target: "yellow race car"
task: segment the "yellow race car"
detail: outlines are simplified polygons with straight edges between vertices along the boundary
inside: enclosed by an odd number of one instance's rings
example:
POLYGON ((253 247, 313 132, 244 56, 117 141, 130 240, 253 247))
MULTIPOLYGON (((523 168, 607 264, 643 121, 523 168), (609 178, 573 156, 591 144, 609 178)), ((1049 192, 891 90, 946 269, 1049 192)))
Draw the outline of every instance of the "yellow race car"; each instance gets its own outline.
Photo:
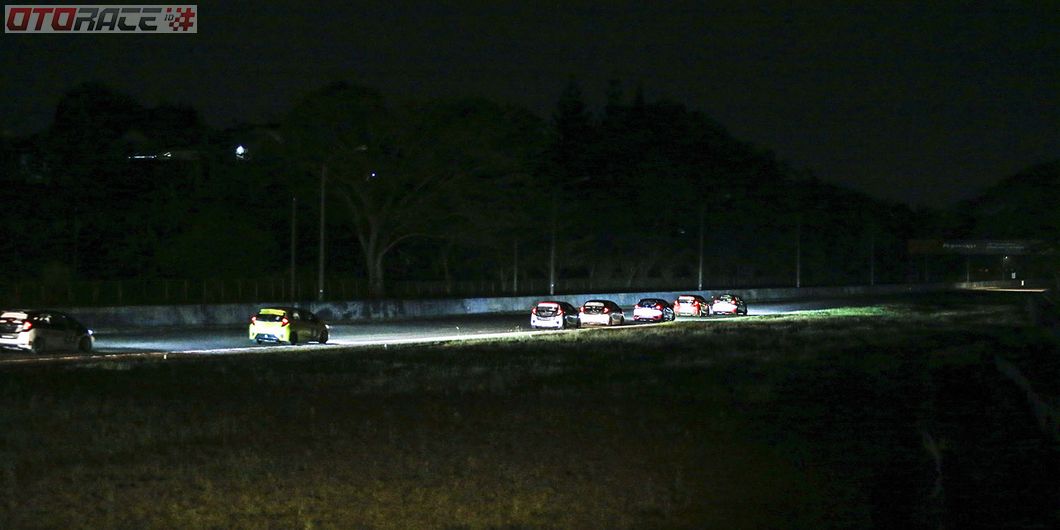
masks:
POLYGON ((329 337, 329 326, 310 311, 304 309, 292 307, 270 307, 261 309, 250 319, 249 330, 249 339, 260 344, 266 342, 286 342, 292 344, 303 342, 314 341, 323 344, 327 342, 329 337))

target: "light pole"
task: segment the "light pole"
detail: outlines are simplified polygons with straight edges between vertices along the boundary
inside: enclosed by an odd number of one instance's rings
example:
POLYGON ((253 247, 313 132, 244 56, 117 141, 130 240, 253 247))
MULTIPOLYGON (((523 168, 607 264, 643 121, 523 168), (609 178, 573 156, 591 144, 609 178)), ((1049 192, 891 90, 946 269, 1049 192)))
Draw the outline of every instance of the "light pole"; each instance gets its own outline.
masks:
POLYGON ((327 170, 327 166, 323 163, 321 167, 320 192, 320 215, 319 238, 319 256, 318 279, 318 301, 323 301, 324 297, 324 277, 325 255, 325 186, 327 170))
POLYGON ((513 243, 513 265, 512 288, 512 293, 513 295, 517 294, 518 290, 518 272, 519 274, 518 266, 519 260, 518 243, 518 239, 515 239, 513 243))
POLYGON ((869 258, 869 285, 874 287, 875 283, 875 232, 870 233, 869 258))
POLYGON ((295 283, 296 279, 296 210, 297 198, 292 196, 291 211, 291 229, 290 252, 290 299, 293 304, 296 297, 295 283))
POLYGON ((800 215, 797 221, 796 234, 796 264, 795 287, 800 289, 801 285, 801 230, 802 220, 800 215))
POLYGON ((557 226, 557 212, 558 210, 556 193, 553 193, 551 223, 550 254, 549 263, 549 295, 552 296, 555 294, 555 285, 556 281, 555 274, 555 269, 557 226))
MULTIPOLYGON (((558 202, 559 201, 558 190, 554 188, 552 192, 551 216, 551 228, 549 266, 549 292, 550 296, 554 295, 557 281, 556 274, 556 251, 559 207, 558 202)), ((591 177, 585 176, 574 181, 565 183, 564 187, 568 189, 572 186, 589 181, 591 177)))
POLYGON ((704 255, 704 232, 705 204, 701 204, 699 215, 699 252, 698 275, 698 284, 697 291, 703 291, 703 277, 704 255))
MULTIPOLYGON (((325 244, 326 238, 326 190, 327 168, 326 163, 321 163, 320 186, 320 217, 319 230, 318 292, 317 301, 323 301, 324 297, 324 277, 326 248, 325 244)), ((360 145, 353 149, 358 152, 363 152, 368 150, 367 145, 360 145)))

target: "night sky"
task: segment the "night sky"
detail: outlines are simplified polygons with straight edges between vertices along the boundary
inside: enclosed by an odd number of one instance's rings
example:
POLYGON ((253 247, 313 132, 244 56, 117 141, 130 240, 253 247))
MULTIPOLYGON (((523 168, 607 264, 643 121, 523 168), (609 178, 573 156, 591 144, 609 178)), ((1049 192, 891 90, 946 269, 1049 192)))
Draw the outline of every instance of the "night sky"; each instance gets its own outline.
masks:
POLYGON ((167 102, 191 104, 214 126, 275 120, 302 94, 336 78, 358 81, 399 96, 478 95, 524 105, 548 117, 568 76, 575 75, 592 106, 602 105, 608 79, 621 78, 630 90, 641 83, 649 100, 667 98, 708 113, 738 138, 775 151, 780 158, 821 177, 879 197, 917 205, 946 206, 1028 166, 1060 157, 1060 2, 926 2, 916 8, 904 3, 802 2, 748 3, 626 1, 545 3, 455 2, 456 8, 439 2, 301 2, 200 2, 197 35, 3 35, 0 44, 0 128, 18 135, 46 128, 61 93, 80 81, 101 81, 148 104, 167 102))

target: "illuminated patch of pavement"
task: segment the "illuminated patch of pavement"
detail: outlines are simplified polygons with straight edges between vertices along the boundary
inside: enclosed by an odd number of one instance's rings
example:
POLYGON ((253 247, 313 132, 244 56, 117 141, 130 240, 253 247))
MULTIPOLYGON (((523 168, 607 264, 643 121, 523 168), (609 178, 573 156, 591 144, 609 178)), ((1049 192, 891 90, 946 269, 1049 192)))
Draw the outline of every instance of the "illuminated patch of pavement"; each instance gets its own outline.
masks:
MULTIPOLYGON (((528 330, 525 315, 482 315, 418 321, 371 322, 332 325, 332 339, 326 344, 272 345, 247 345, 245 328, 227 327, 214 329, 134 330, 97 337, 97 350, 90 354, 44 355, 22 355, 6 358, 0 353, 0 365, 55 362, 88 362, 180 358, 214 355, 237 355, 241 354, 328 351, 364 347, 419 344, 524 338, 547 334, 570 333, 607 329, 620 330, 643 326, 667 325, 668 323, 645 323, 628 321, 618 326, 587 326, 579 329, 561 330, 528 330)), ((871 302, 846 299, 833 299, 752 304, 748 316, 780 314, 866 304, 871 302)), ((675 323, 704 323, 746 318, 742 316, 715 315, 706 317, 679 317, 675 323)))

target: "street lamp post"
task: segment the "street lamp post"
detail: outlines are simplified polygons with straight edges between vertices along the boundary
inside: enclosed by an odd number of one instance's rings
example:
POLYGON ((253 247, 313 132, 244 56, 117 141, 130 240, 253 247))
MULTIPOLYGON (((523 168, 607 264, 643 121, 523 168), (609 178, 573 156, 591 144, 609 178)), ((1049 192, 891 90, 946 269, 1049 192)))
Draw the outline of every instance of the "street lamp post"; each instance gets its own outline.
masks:
POLYGON ((870 234, 869 257, 869 285, 874 287, 875 283, 875 234, 874 232, 870 234))
POLYGON ((512 295, 516 295, 518 292, 519 259, 518 244, 518 239, 515 239, 513 243, 513 264, 512 287, 512 295))
POLYGON ((325 255, 325 186, 327 171, 327 166, 322 164, 321 168, 320 191, 320 215, 319 238, 319 256, 318 279, 318 301, 323 301, 324 297, 324 277, 325 255))
POLYGON ((704 224, 705 212, 705 204, 701 204, 699 215, 699 248, 698 279, 697 288, 698 292, 703 290, 703 277, 704 255, 704 234, 705 228, 704 224))
POLYGON ((796 255, 795 288, 801 288, 801 236, 802 220, 800 215, 797 221, 796 234, 796 255))
MULTIPOLYGON (((319 234, 318 288, 318 292, 317 301, 324 301, 325 283, 324 277, 326 248, 325 244, 326 236, 326 191, 327 169, 326 163, 321 163, 320 186, 320 213, 319 234)), ((368 150, 367 145, 360 145, 353 149, 358 152, 363 152, 368 150)))
POLYGON ((551 223, 550 251, 549 262, 549 296, 555 295, 555 286, 556 282, 555 273, 557 224, 557 212, 558 210, 556 194, 553 192, 551 223))
POLYGON ((296 295, 295 285, 296 279, 296 210, 297 198, 292 196, 291 211, 291 229, 290 252, 290 299, 292 303, 295 301, 296 295))

